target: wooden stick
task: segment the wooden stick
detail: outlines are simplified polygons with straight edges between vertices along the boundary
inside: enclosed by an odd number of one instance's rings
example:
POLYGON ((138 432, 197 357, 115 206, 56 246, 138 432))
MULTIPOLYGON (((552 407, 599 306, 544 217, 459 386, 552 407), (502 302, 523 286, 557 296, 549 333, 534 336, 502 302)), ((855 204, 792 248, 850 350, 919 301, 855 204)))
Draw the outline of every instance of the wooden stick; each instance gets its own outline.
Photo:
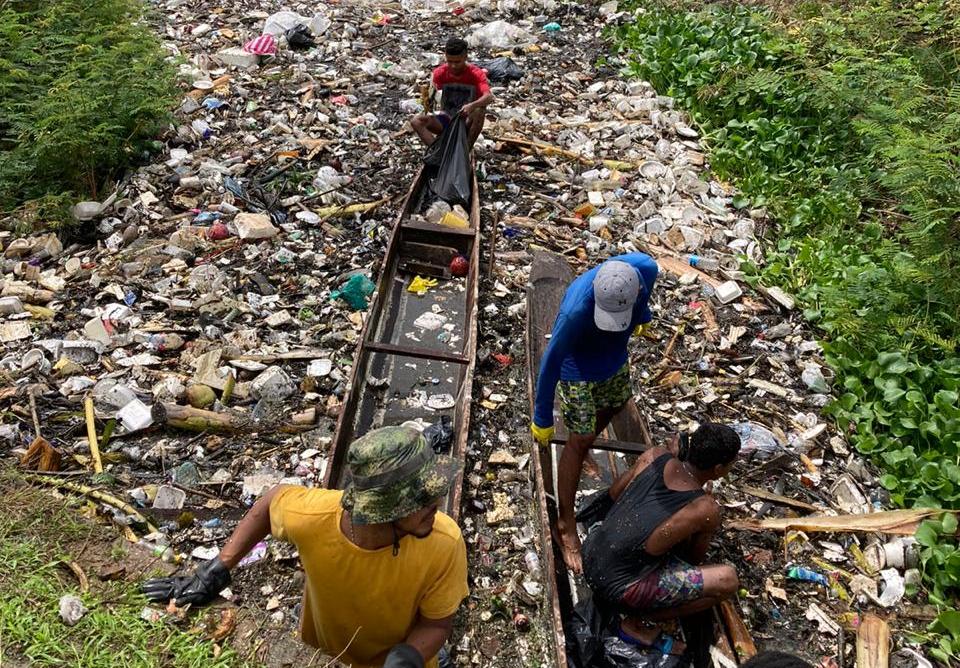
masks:
POLYGON ((856 646, 857 650, 856 668, 888 668, 889 662, 889 627, 886 621, 874 614, 868 613, 862 619, 858 629, 856 646))
POLYGON ((732 602, 724 599, 719 605, 720 613, 729 634, 738 659, 743 660, 751 658, 757 654, 757 650, 748 629, 736 610, 732 602))
POLYGON ((526 149, 531 152, 536 152, 545 155, 556 155, 580 162, 583 164, 592 165, 600 162, 610 169, 629 170, 635 168, 634 164, 621 161, 586 157, 574 152, 541 142, 514 137, 498 136, 490 136, 492 141, 510 144, 526 149))
POLYGON ((41 429, 37 409, 34 389, 31 387, 28 393, 30 408, 35 431, 35 438, 41 438, 41 429))
POLYGON ((145 524, 150 534, 159 530, 134 507, 107 493, 89 486, 39 475, 26 475, 27 479, 48 485, 76 492, 119 509, 131 516, 139 523, 145 524))
POLYGON ((75 561, 61 560, 62 565, 63 564, 71 570, 77 578, 79 583, 81 592, 87 592, 89 589, 89 582, 87 576, 79 565, 75 561))
POLYGON ((385 198, 375 201, 363 203, 358 203, 347 205, 326 207, 318 209, 314 212, 323 220, 336 217, 349 217, 359 213, 369 213, 390 200, 390 198, 385 198))
POLYGON ((103 468, 97 438, 94 410, 93 396, 87 395, 84 402, 88 441, 95 473, 103 473, 103 468))
POLYGON ((788 506, 812 512, 820 512, 822 509, 811 504, 800 501, 774 493, 768 492, 761 489, 748 486, 742 486, 741 490, 749 494, 758 498, 788 506))

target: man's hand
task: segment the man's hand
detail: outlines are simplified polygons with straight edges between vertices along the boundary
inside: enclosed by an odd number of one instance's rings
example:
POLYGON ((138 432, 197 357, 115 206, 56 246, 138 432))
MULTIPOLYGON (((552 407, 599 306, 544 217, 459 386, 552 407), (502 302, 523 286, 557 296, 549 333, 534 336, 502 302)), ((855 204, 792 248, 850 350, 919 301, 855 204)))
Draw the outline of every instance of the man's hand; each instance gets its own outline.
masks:
POLYGON ((229 569, 217 557, 206 562, 191 575, 150 579, 142 585, 142 591, 148 599, 154 602, 166 602, 173 599, 176 605, 182 607, 188 604, 204 605, 215 599, 218 595, 231 581, 229 569))
POLYGON ((539 442, 543 446, 548 446, 554 434, 554 426, 541 427, 532 422, 531 425, 531 431, 533 438, 539 442))
POLYGON ((423 658, 417 649, 410 645, 405 643, 401 643, 393 646, 387 656, 384 664, 384 668, 424 668, 425 663, 423 658))

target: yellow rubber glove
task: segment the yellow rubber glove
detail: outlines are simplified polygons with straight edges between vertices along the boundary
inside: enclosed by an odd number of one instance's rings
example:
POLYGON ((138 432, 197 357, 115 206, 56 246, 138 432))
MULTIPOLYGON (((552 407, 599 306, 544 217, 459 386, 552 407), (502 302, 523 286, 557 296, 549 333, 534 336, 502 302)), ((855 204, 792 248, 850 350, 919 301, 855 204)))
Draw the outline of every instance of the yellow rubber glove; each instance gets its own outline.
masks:
POLYGON ((420 296, 425 295, 430 288, 435 287, 438 283, 437 279, 431 278, 424 278, 418 275, 412 280, 407 289, 411 292, 415 293, 420 296))
POLYGON ((554 434, 554 426, 545 427, 541 427, 531 422, 531 432, 534 439, 544 446, 548 446, 554 434))

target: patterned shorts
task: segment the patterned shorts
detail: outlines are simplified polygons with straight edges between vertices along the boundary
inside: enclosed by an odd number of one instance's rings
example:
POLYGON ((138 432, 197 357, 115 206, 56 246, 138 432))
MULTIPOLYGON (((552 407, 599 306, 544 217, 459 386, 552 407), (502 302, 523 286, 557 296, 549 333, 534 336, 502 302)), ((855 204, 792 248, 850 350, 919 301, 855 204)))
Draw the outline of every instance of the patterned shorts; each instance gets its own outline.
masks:
POLYGON ((704 582, 703 570, 671 555, 663 565, 643 578, 630 585, 623 594, 622 603, 633 610, 646 610, 673 607, 702 598, 704 582))
POLYGON ((625 365, 610 378, 602 381, 591 381, 577 382, 559 381, 558 388, 563 419, 568 432, 576 434, 596 434, 596 413, 604 409, 618 409, 632 397, 632 391, 628 364, 625 365))

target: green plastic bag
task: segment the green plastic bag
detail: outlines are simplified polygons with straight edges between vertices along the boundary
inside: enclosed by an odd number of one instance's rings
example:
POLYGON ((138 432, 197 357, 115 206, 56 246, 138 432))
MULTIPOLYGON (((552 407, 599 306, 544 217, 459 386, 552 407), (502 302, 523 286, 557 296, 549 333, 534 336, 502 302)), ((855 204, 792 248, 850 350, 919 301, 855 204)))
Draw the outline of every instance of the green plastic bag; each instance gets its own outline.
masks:
POLYGON ((355 310, 360 310, 368 308, 368 297, 375 291, 375 284, 366 276, 362 274, 356 274, 349 279, 340 289, 331 293, 331 299, 334 300, 339 298, 346 302, 349 306, 355 310))

